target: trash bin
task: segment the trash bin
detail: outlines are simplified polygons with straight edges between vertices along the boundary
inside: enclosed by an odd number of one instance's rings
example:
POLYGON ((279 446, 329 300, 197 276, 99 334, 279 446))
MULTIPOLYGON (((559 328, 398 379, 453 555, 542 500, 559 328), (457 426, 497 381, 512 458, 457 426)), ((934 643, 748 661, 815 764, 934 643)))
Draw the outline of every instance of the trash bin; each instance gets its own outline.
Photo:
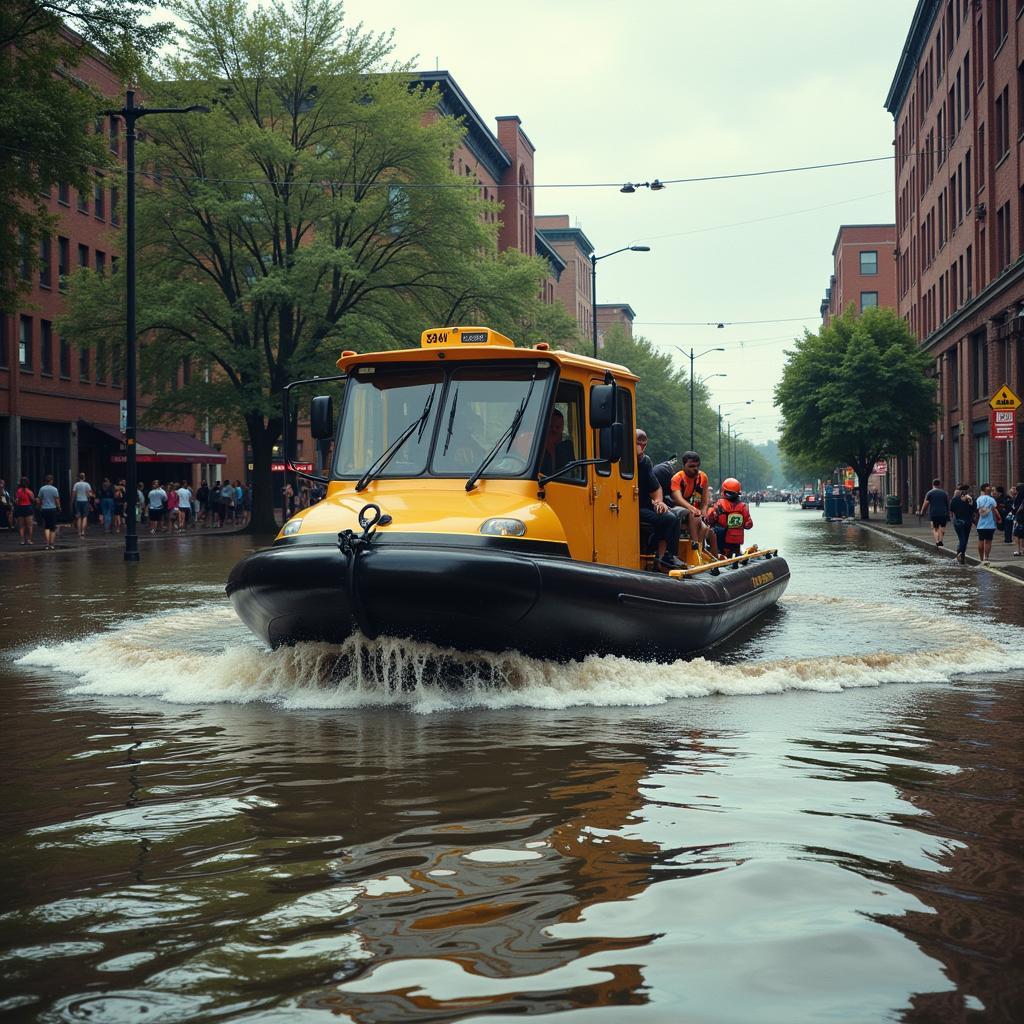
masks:
POLYGON ((891 525, 902 525, 903 519, 899 499, 897 495, 891 494, 886 497, 886 524, 891 525))
POLYGON ((824 500, 824 517, 828 520, 842 518, 844 514, 844 510, 841 506, 842 497, 830 489, 826 494, 824 500))

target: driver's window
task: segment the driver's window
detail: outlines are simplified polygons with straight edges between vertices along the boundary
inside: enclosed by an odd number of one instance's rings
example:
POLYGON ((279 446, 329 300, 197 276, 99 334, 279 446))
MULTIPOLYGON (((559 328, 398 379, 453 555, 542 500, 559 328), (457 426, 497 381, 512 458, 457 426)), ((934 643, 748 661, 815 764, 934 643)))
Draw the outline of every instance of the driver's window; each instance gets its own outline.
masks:
MULTIPOLYGON (((540 473, 549 474, 576 460, 586 458, 582 387, 578 384, 564 381, 558 385, 554 404, 547 425, 547 432, 541 454, 540 473)), ((581 484, 586 483, 585 467, 580 466, 554 481, 581 484)))

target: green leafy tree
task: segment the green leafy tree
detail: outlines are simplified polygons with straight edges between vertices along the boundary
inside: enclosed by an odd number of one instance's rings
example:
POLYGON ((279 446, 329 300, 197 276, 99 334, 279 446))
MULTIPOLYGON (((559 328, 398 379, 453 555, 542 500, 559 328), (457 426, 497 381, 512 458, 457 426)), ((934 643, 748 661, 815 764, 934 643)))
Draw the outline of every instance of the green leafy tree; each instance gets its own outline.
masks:
MULTIPOLYGON (((139 159, 152 169, 152 182, 140 175, 138 324, 145 341, 140 359, 144 389, 154 396, 154 417, 202 414, 245 433, 253 455, 254 530, 273 529, 270 457, 282 430, 280 391, 289 380, 330 373, 341 348, 364 350, 409 345, 427 325, 488 313, 501 297, 496 325, 511 331, 537 301, 539 262, 496 256, 496 225, 482 217, 490 208, 475 185, 451 171, 451 158, 464 130, 450 118, 436 117, 437 96, 413 87, 407 68, 390 63, 391 37, 347 27, 336 0, 297 0, 251 11, 243 0, 183 0, 173 8, 185 24, 184 48, 145 92, 153 105, 207 104, 211 113, 147 119, 139 159), (187 357, 193 370, 188 386, 179 386, 178 369, 187 357)), ((120 336, 121 280, 82 273, 72 282, 70 311, 61 329, 82 345, 120 336)))
POLYGON ((868 478, 875 461, 883 455, 894 456, 910 454, 919 435, 928 429, 937 414, 935 381, 928 376, 932 360, 918 346, 906 323, 890 308, 870 308, 858 317, 851 308, 816 334, 805 333, 788 356, 782 379, 775 389, 775 400, 785 419, 781 447, 787 455, 803 463, 852 465, 858 476, 861 519, 869 519, 868 478))
POLYGON ((56 219, 47 211, 47 198, 59 183, 90 191, 95 170, 112 162, 103 136, 90 131, 99 110, 110 104, 73 72, 90 47, 100 47, 122 77, 137 72, 144 57, 169 35, 167 23, 142 24, 141 17, 156 5, 151 0, 6 0, 0 4, 0 225, 0 309, 11 311, 29 292, 32 272, 38 267, 40 242, 55 229, 56 219), (62 23, 73 31, 62 31, 62 23))

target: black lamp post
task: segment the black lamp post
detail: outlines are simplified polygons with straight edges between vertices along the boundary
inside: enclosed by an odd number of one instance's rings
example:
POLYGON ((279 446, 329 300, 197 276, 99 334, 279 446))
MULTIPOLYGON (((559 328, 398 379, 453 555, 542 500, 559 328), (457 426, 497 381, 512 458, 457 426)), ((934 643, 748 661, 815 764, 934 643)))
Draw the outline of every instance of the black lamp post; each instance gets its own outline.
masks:
POLYGON ((126 271, 126 357, 125 361, 126 399, 126 416, 125 425, 127 512, 124 561, 139 562, 137 528, 137 458, 136 443, 137 423, 136 308, 136 258, 135 215, 136 175, 135 161, 136 121, 147 114, 161 114, 209 112, 209 107, 198 105, 181 108, 148 108, 135 106, 135 90, 127 90, 125 108, 104 111, 104 115, 124 118, 126 128, 126 271))
POLYGON ((695 355, 692 346, 688 351, 676 345, 677 350, 688 356, 690 364, 689 386, 690 408, 690 449, 694 450, 695 438, 694 392, 694 363, 695 359, 711 352, 722 352, 726 350, 722 347, 713 347, 695 355))
POLYGON ((650 247, 645 245, 632 245, 598 256, 595 251, 589 256, 592 266, 592 332, 593 356, 597 358, 597 314, 596 291, 596 263, 601 260, 625 251, 646 252, 650 251, 650 247))

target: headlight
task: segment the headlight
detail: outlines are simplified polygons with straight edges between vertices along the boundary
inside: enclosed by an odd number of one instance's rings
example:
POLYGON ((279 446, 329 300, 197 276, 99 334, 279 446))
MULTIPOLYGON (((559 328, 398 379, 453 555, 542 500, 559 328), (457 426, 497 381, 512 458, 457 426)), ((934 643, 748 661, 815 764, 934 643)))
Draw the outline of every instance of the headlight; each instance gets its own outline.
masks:
POLYGON ((302 524, 302 519, 294 518, 285 524, 282 531, 282 536, 286 537, 293 536, 300 531, 302 524))
POLYGON ((483 522, 480 528, 481 534, 492 536, 524 536, 526 532, 526 527, 523 521, 513 518, 492 518, 483 522))

